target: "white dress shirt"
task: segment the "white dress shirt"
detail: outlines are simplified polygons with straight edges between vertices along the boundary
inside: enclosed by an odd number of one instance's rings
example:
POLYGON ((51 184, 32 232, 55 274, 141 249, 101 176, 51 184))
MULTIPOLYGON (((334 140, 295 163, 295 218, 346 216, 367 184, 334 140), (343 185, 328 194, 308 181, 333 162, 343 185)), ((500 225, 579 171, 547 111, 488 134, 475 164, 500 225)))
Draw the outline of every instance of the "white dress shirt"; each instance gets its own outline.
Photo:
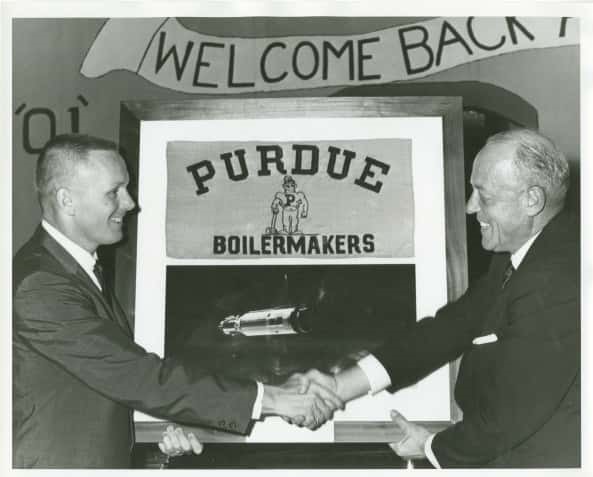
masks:
POLYGON ((92 254, 74 242, 45 220, 42 220, 41 224, 45 231, 68 252, 83 269, 99 289, 101 291, 101 287, 93 271, 97 258, 96 252, 92 254))
MULTIPOLYGON (((375 394, 391 385, 391 381, 387 372, 381 363, 372 355, 367 355, 359 361, 357 363, 366 376, 370 384, 370 394, 375 394)), ((511 263, 516 271, 533 243, 542 231, 540 231, 529 239, 515 252, 510 257, 511 263)), ((427 458, 435 468, 440 469, 441 467, 432 450, 432 442, 436 434, 431 434, 425 443, 424 450, 427 458)))
MULTIPOLYGON (((65 249, 83 269, 88 275, 96 286, 101 290, 101 287, 93 271, 97 258, 97 253, 91 254, 74 242, 44 219, 41 224, 45 231, 65 249)), ((257 393, 252 412, 252 419, 260 419, 261 415, 263 400, 264 389, 262 383, 256 381, 257 387, 257 393)))

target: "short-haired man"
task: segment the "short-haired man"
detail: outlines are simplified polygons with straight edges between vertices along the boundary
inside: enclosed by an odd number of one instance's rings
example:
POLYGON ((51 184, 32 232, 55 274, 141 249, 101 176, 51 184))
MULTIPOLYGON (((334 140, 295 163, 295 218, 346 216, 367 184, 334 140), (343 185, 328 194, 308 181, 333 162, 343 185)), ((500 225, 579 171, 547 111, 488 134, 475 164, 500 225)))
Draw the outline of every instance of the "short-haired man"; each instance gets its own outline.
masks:
POLYGON ((124 217, 136 207, 127 190, 129 178, 125 163, 112 142, 84 135, 59 135, 47 143, 37 162, 37 185, 43 219, 32 238, 17 252, 13 264, 13 466, 18 467, 129 467, 133 437, 132 409, 136 409, 173 421, 214 427, 233 432, 245 433, 253 419, 265 414, 279 415, 313 429, 329 418, 342 403, 334 393, 319 386, 309 387, 307 393, 296 378, 279 387, 267 386, 252 381, 232 379, 212 373, 195 363, 181 363, 171 359, 161 359, 135 343, 126 317, 103 278, 97 263, 96 248, 122 240, 124 217))

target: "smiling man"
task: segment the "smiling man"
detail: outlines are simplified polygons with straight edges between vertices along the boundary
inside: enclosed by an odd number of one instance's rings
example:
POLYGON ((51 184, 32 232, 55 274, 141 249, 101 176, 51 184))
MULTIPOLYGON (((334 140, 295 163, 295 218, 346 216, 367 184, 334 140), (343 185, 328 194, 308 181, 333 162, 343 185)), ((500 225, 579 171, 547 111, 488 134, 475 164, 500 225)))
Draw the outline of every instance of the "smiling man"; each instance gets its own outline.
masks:
POLYGON ((162 359, 136 344, 126 316, 103 278, 96 251, 99 246, 113 244, 123 239, 123 218, 136 207, 127 190, 129 178, 125 163, 113 143, 89 136, 73 134, 57 136, 46 145, 37 162, 37 186, 43 219, 32 238, 18 251, 13 262, 13 466, 49 468, 129 467, 134 437, 133 408, 165 419, 190 424, 220 428, 229 432, 246 433, 252 420, 266 414, 278 415, 310 428, 315 428, 330 417, 343 402, 333 393, 319 386, 305 390, 297 378, 279 386, 265 386, 254 381, 231 379, 201 368, 198 363, 183 363, 170 358, 162 359))
POLYGON ((434 435, 422 426, 409 422, 396 411, 391 412, 394 423, 404 437, 391 446, 404 459, 428 458, 435 467, 578 467, 580 463, 580 251, 578 220, 563 209, 569 182, 569 171, 566 159, 550 140, 535 131, 520 129, 501 133, 491 137, 476 158, 471 176, 472 193, 466 208, 467 214, 475 214, 480 226, 483 248, 495 252, 489 271, 459 299, 441 308, 434 318, 422 319, 350 368, 332 377, 311 370, 308 377, 334 389, 345 400, 389 387, 396 389, 410 385, 450 361, 462 356, 454 397, 463 412, 463 420, 434 435))
MULTIPOLYGON (((514 253, 536 236, 551 219, 555 215, 562 209, 568 186, 568 167, 565 161, 546 161, 544 157, 529 157, 528 154, 536 154, 537 143, 525 146, 524 159, 515 160, 515 151, 521 151, 515 141, 506 142, 503 138, 512 138, 512 133, 492 137, 484 149, 477 155, 470 180, 473 191, 467 205, 467 214, 475 214, 480 226, 483 248, 490 251, 514 253)), ((545 138, 538 138, 541 144, 545 144, 545 138)), ((551 150, 554 146, 550 143, 545 145, 551 150)), ((528 132, 523 132, 524 137, 528 138, 528 132)), ((522 137, 516 132, 517 139, 522 137)))
POLYGON ((37 189, 43 194, 42 203, 47 205, 47 218, 44 218, 46 225, 52 226, 50 222, 55 222, 55 226, 78 245, 93 254, 100 245, 114 244, 123 238, 123 220, 126 214, 136 207, 127 190, 129 176, 124 162, 116 151, 96 149, 87 151, 87 160, 75 164, 77 151, 69 152, 73 157, 66 160, 63 166, 66 170, 56 177, 45 169, 52 163, 51 158, 40 162, 38 174, 40 184, 37 189), (67 181, 68 187, 64 187, 63 174, 71 174, 71 180, 67 181), (56 193, 56 201, 47 196, 56 193), (64 207, 64 213, 60 213, 60 206, 64 207))

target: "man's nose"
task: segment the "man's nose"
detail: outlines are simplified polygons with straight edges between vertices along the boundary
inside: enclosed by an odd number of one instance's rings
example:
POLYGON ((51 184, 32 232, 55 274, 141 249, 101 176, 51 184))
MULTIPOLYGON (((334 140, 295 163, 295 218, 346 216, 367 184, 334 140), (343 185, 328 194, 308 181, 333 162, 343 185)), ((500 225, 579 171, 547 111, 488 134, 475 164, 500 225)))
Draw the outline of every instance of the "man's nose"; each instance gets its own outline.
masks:
POLYGON ((123 196, 121 204, 122 208, 124 208, 127 212, 132 210, 137 206, 127 190, 125 190, 123 196))
POLYGON ((473 191, 470 197, 467 202, 466 207, 466 213, 468 214, 472 214, 476 213, 480 210, 478 197, 475 191, 473 191))

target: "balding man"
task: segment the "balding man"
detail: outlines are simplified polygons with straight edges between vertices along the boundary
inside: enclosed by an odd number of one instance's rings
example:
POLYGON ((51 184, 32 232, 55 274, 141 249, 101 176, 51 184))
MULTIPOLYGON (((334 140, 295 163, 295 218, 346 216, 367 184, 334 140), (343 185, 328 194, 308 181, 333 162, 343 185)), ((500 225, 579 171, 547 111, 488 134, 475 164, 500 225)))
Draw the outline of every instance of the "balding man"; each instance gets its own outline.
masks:
POLYGON ((160 358, 135 343, 127 319, 109 287, 104 283, 95 252, 99 246, 113 244, 122 239, 124 218, 136 206, 127 190, 129 178, 126 166, 113 143, 86 135, 70 134, 55 137, 44 147, 37 164, 37 186, 43 219, 32 238, 15 254, 13 269, 13 466, 18 467, 66 468, 129 467, 133 435, 132 409, 136 409, 165 419, 196 425, 210 426, 233 432, 246 433, 252 420, 266 414, 279 415, 312 429, 326 420, 342 403, 333 393, 318 386, 305 391, 295 379, 280 387, 266 386, 252 381, 232 379, 210 372, 195 364, 160 358))
POLYGON ((483 249, 495 252, 489 271, 458 300, 440 309, 434 319, 423 319, 368 357, 333 378, 314 371, 309 373, 310 378, 334 388, 346 400, 391 386, 396 389, 410 385, 446 363, 462 356, 454 397, 463 412, 463 419, 445 430, 433 435, 426 429, 408 421, 394 410, 391 417, 404 434, 404 439, 391 445, 395 452, 406 459, 427 458, 437 467, 578 467, 580 463, 580 252, 578 220, 563 209, 570 179, 567 160, 550 140, 535 131, 520 129, 500 133, 490 138, 475 160, 471 177, 472 194, 467 203, 467 214, 475 214, 480 226, 483 249))

